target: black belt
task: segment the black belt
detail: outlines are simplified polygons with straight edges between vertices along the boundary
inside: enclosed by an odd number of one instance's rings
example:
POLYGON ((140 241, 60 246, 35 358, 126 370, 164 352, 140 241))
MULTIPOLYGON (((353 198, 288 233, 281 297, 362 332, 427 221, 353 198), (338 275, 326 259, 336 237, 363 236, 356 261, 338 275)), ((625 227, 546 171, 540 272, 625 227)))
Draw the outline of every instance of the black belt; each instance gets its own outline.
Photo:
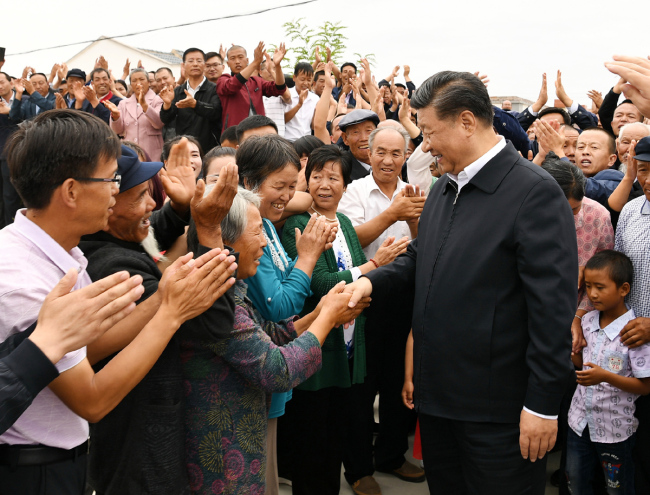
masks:
POLYGON ((74 448, 69 450, 41 445, 0 445, 0 464, 12 466, 26 466, 43 465, 76 459, 80 456, 88 453, 88 440, 82 444, 74 448))

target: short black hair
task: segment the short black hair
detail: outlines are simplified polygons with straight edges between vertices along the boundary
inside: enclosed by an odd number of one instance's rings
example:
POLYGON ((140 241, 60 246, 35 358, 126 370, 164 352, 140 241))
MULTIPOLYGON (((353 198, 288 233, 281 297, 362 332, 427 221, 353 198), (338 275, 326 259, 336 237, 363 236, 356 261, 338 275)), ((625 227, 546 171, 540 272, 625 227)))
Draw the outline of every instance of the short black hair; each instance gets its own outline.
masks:
POLYGON ((102 72, 106 73, 107 76, 110 80, 110 73, 105 69, 100 67, 95 69, 90 73, 89 78, 90 81, 93 81, 95 73, 96 74, 102 72))
POLYGON ((289 164, 295 166, 296 170, 300 172, 300 160, 291 143, 279 135, 271 134, 262 136, 253 136, 248 139, 237 149, 236 160, 239 170, 240 185, 255 192, 271 174, 282 169, 289 164))
POLYGON ((241 143, 243 135, 246 131, 263 127, 270 126, 274 128, 277 134, 278 128, 276 124, 273 120, 266 116, 262 115, 254 115, 246 118, 240 122, 237 126, 237 142, 241 143))
POLYGON ((357 68, 355 64, 351 62, 346 62, 341 66, 340 71, 342 72, 345 67, 348 66, 352 67, 354 69, 355 73, 357 72, 357 68))
POLYGON ((344 152, 336 145, 331 145, 325 145, 313 150, 309 157, 305 170, 305 179, 308 184, 310 177, 313 172, 321 171, 328 162, 340 163, 344 186, 351 184, 351 171, 352 167, 350 161, 348 153, 344 152))
POLYGON ((205 61, 215 57, 219 58, 219 59, 223 64, 223 59, 219 53, 212 51, 205 54, 205 61))
POLYGON ((293 146, 297 153, 300 158, 304 155, 309 156, 312 151, 325 145, 320 139, 316 137, 311 135, 307 135, 300 138, 293 142, 293 146))
POLYGON ((186 61, 186 57, 189 53, 196 52, 200 52, 203 56, 205 62, 206 58, 206 56, 204 51, 198 48, 194 47, 193 48, 189 48, 183 52, 182 61, 184 62, 186 61))
POLYGON ((625 99, 617 105, 615 110, 619 108, 621 105, 626 104, 630 104, 634 106, 637 110, 639 113, 641 117, 639 120, 639 122, 643 122, 644 120, 644 116, 640 109, 635 105, 633 101, 629 99, 625 99))
POLYGON ((563 123, 567 125, 571 125, 571 118, 566 110, 556 107, 548 107, 539 111, 537 118, 540 119, 544 116, 550 114, 560 114, 562 117, 563 123))
POLYGON ((237 126, 230 126, 221 133, 220 140, 220 144, 222 144, 226 141, 229 141, 238 144, 237 133, 237 126))
POLYGON ((99 118, 89 113, 66 109, 42 112, 33 119, 23 123, 8 140, 5 150, 11 176, 11 181, 27 208, 43 209, 49 206, 54 190, 68 179, 76 177, 92 177, 96 170, 100 160, 117 159, 121 153, 120 141, 116 134, 99 118))
POLYGON ((570 162, 561 160, 554 152, 550 151, 542 163, 542 168, 552 176, 559 185, 567 199, 573 199, 577 201, 582 201, 585 194, 586 179, 583 173, 577 166, 570 162))
POLYGON ((494 110, 487 90, 484 84, 476 75, 466 72, 442 71, 428 78, 417 90, 413 95, 411 101, 411 107, 417 110, 427 107, 433 107, 439 119, 445 120, 457 117, 462 112, 467 110, 473 113, 475 117, 485 125, 491 128, 493 124, 494 110))
POLYGON ((379 88, 386 87, 390 87, 390 83, 388 81, 384 80, 383 80, 379 82, 378 85, 379 88))
POLYGON ((114 82, 122 84, 124 88, 128 90, 128 85, 125 80, 119 79, 114 82))
POLYGON ((155 72, 155 74, 164 70, 166 70, 173 78, 173 73, 171 69, 167 67, 159 67, 155 72))
POLYGON ((602 133, 606 135, 607 139, 608 151, 610 155, 617 153, 616 144, 616 138, 612 133, 605 129, 600 127, 593 126, 585 129, 582 131, 581 136, 585 132, 589 131, 593 131, 602 133))
POLYGON ((174 137, 169 139, 164 143, 160 158, 163 163, 168 160, 171 150, 172 146, 180 141, 184 136, 190 142, 197 146, 202 160, 204 156, 204 152, 199 142, 195 137, 188 135, 177 135, 174 137))
POLYGON ((624 283, 628 283, 631 288, 634 276, 634 268, 631 259, 623 253, 613 250, 603 250, 593 255, 586 264, 585 270, 600 270, 604 269, 608 270, 610 279, 615 283, 617 287, 621 287, 624 283))
POLYGON ((400 83, 395 83, 396 88, 397 87, 400 87, 404 89, 406 89, 406 86, 404 84, 400 83))
POLYGON ((294 77, 301 73, 303 73, 310 77, 314 74, 314 70, 312 66, 312 65, 307 62, 300 62, 296 64, 294 71, 294 77))
POLYGON ((33 76, 43 76, 47 82, 48 77, 43 73, 39 72, 36 72, 31 74, 30 79, 30 81, 33 76))
POLYGON ((319 70, 314 73, 314 79, 313 77, 314 82, 317 82, 319 78, 322 74, 323 77, 325 77, 325 73, 323 70, 319 70))
POLYGON ((203 158, 202 169, 202 177, 205 178, 210 164, 214 159, 219 158, 226 156, 230 156, 234 158, 236 154, 236 150, 234 148, 226 147, 216 146, 209 150, 203 158))
POLYGON ((8 73, 0 71, 0 74, 3 74, 6 78, 8 82, 11 82, 11 77, 8 73))

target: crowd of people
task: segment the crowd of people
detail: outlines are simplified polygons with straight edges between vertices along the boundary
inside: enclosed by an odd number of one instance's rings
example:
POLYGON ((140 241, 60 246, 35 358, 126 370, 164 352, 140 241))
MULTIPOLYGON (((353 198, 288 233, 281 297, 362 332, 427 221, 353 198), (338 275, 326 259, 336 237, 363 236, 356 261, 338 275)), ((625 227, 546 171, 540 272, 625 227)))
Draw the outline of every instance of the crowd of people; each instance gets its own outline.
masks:
POLYGON ((428 483, 431 494, 545 493, 547 452, 562 450, 562 463, 553 477, 561 493, 650 494, 650 399, 650 328, 650 259, 650 59, 620 55, 604 65, 621 80, 605 94, 593 89, 589 111, 566 93, 559 70, 554 85, 559 104, 549 107, 546 73, 537 100, 521 112, 491 104, 486 75, 464 72, 440 71, 416 87, 405 64, 377 82, 367 59, 335 65, 330 55, 296 63, 292 74, 283 73, 284 43, 270 53, 262 41, 251 52, 238 45, 212 52, 190 47, 185 52, 179 81, 168 67, 124 66, 122 75, 101 55, 92 70, 55 64, 49 75, 27 66, 19 78, 0 71, 0 164, 2 168, 0 252, 0 494, 278 494, 280 482, 289 482, 294 494, 338 494, 343 476, 357 495, 381 495, 374 471, 389 473, 406 483, 428 483), (413 429, 416 433, 417 465, 405 458, 413 429))

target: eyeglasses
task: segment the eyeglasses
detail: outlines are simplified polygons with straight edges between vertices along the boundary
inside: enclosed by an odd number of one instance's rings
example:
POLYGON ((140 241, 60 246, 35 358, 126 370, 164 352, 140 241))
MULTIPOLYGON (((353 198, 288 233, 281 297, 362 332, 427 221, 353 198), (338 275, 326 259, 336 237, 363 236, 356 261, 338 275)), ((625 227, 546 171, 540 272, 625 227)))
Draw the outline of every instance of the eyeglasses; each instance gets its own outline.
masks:
POLYGON ((122 178, 120 174, 115 174, 114 178, 92 178, 78 177, 74 177, 73 179, 78 181, 93 182, 107 182, 116 183, 119 189, 119 186, 120 188, 122 178))

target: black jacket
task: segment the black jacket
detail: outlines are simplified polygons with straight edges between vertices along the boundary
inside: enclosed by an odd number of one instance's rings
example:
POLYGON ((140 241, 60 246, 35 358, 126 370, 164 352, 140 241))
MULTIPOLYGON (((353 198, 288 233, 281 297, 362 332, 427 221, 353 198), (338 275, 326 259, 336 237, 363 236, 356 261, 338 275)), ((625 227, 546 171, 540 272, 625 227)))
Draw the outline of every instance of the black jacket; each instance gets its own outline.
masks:
MULTIPOLYGON (((134 495, 147 494, 176 495, 188 493, 188 481, 184 460, 185 437, 183 427, 183 401, 182 374, 178 342, 174 336, 156 363, 145 377, 116 407, 99 422, 91 425, 91 444, 88 473, 90 485, 97 491, 106 495, 134 495)), ((127 270, 132 276, 138 274, 143 277, 144 294, 138 303, 145 300, 156 292, 162 274, 154 261, 139 244, 120 240, 105 232, 82 237, 80 246, 88 260, 88 273, 94 281, 122 270, 127 270)), ((151 222, 161 249, 166 250, 182 234, 187 223, 175 214, 168 203, 152 215, 151 222)), ((110 357, 95 365, 96 372, 110 361, 110 357)))
POLYGON ((41 390, 48 386, 51 381, 58 377, 59 373, 54 365, 32 341, 28 339, 35 329, 36 322, 26 330, 13 335, 0 344, 0 434, 4 433, 20 416, 29 406, 41 390))
POLYGON ((216 92, 216 85, 206 79, 194 96, 197 102, 196 108, 177 108, 176 103, 186 98, 186 84, 176 87, 174 91, 174 99, 169 109, 165 110, 163 105, 160 111, 160 118, 166 126, 175 122, 176 135, 191 135, 198 140, 205 153, 218 144, 221 132, 221 119, 222 109, 220 100, 216 92))
POLYGON ((556 415, 572 372, 570 328, 576 309, 578 269, 577 243, 572 212, 559 186, 545 171, 522 158, 508 143, 457 195, 455 183, 446 174, 433 185, 421 217, 418 238, 411 243, 406 253, 390 264, 367 274, 373 285, 373 304, 389 304, 392 295, 407 287, 415 287, 413 316, 415 405, 419 413, 465 421, 518 423, 523 406, 539 414, 556 415))

